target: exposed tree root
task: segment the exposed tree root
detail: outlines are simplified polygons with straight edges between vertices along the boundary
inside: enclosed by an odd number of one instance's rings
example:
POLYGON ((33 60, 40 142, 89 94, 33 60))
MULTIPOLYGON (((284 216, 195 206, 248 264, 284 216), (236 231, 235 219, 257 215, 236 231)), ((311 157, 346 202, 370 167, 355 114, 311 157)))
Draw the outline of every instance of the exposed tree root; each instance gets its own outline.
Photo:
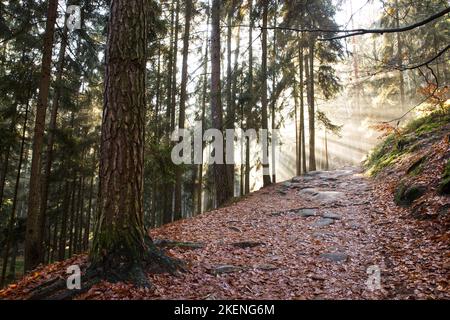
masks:
POLYGON ((148 238, 146 240, 147 252, 143 261, 129 263, 123 262, 120 257, 108 256, 108 259, 100 264, 90 264, 84 267, 81 279, 81 289, 71 290, 67 289, 67 278, 59 276, 44 283, 33 289, 27 299, 34 300, 67 300, 72 299, 88 291, 95 285, 103 281, 107 281, 112 283, 123 282, 132 283, 138 287, 153 288, 153 285, 149 281, 147 275, 151 274, 168 273, 174 275, 186 271, 185 262, 168 256, 161 250, 148 238))

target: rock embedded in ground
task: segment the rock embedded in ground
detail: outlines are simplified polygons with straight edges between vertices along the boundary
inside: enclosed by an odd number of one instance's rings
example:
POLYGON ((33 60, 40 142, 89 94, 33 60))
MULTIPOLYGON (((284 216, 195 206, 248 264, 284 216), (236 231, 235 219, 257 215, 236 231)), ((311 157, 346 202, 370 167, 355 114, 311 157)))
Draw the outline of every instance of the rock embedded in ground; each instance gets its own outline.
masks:
POLYGON ((258 265, 253 268, 255 269, 265 271, 272 271, 280 269, 276 266, 271 264, 261 264, 263 265, 258 265))
POLYGON ((343 262, 347 261, 348 257, 348 255, 344 253, 340 252, 335 252, 333 253, 325 253, 320 255, 321 258, 334 262, 343 262))
POLYGON ((303 195, 312 196, 316 196, 319 192, 319 190, 312 188, 306 188, 301 190, 300 189, 299 194, 303 195))
POLYGON ((316 214, 317 210, 313 209, 302 209, 300 210, 296 213, 296 214, 302 217, 309 217, 316 216, 316 214))
POLYGON ((211 273, 217 275, 233 273, 238 272, 243 270, 243 268, 238 266, 228 265, 220 265, 222 266, 218 266, 211 270, 211 273))
POLYGON ((313 226, 318 227, 323 227, 331 225, 335 223, 335 221, 334 219, 324 218, 319 219, 321 220, 316 221, 313 225, 313 226))
POLYGON ((307 196, 312 198, 315 200, 323 202, 333 202, 338 200, 344 197, 344 193, 336 191, 322 191, 315 188, 306 188, 299 191, 299 195, 307 196))
POLYGON ((235 247, 241 248, 243 249, 247 248, 251 248, 259 246, 266 244, 262 242, 254 242, 248 241, 244 241, 242 242, 238 242, 231 244, 235 247))
POLYGON ((328 212, 322 215, 323 218, 336 220, 340 220, 343 218, 339 215, 334 213, 328 212))
POLYGON ((314 197, 315 200, 317 200, 325 202, 330 202, 338 200, 344 196, 344 193, 335 191, 319 191, 314 197))
POLYGON ((405 185, 402 181, 397 187, 395 194, 394 200, 397 205, 402 206, 408 206, 412 204, 415 200, 419 198, 426 192, 427 188, 426 186, 422 185, 413 185, 409 186, 405 185))

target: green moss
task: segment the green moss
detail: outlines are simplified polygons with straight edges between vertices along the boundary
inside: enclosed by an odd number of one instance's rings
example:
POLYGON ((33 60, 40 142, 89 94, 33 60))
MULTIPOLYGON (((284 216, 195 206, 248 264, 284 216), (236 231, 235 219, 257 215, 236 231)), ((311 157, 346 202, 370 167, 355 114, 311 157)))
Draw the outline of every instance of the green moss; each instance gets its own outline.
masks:
MULTIPOLYGON (((423 140, 421 139, 424 135, 439 131, 442 128, 450 122, 450 108, 445 111, 438 111, 423 117, 411 121, 401 130, 402 134, 391 134, 380 144, 373 150, 364 164, 368 174, 371 176, 375 176, 384 169, 396 163, 405 155, 413 153, 420 149, 423 144, 423 140)), ((419 174, 422 168, 420 166, 411 170, 411 174, 419 174)))
POLYGON ((407 174, 414 176, 416 176, 420 174, 423 170, 424 164, 427 158, 425 156, 420 158, 411 165, 407 171, 407 174))
POLYGON ((398 139, 393 135, 391 135, 373 151, 366 162, 365 166, 368 170, 369 175, 373 176, 378 174, 381 170, 395 163, 404 153, 406 140, 398 139))
POLYGON ((442 180, 439 187, 439 192, 442 194, 450 194, 450 159, 449 159, 446 164, 442 178, 442 180))

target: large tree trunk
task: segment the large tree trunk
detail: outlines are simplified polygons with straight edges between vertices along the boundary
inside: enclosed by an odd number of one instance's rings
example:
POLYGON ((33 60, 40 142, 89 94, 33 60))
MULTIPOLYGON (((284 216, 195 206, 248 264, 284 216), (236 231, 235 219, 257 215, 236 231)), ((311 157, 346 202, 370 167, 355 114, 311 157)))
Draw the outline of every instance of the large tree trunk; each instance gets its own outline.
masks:
MULTIPOLYGON (((221 52, 220 47, 220 14, 221 0, 213 0, 212 7, 212 21, 211 44, 211 105, 212 127, 223 132, 224 127, 223 124, 223 113, 221 99, 221 83, 220 79, 221 71, 220 58, 221 52)), ((223 205, 230 197, 226 164, 215 164, 214 165, 214 174, 216 197, 216 205, 219 206, 223 205)))
MULTIPOLYGON (((268 88, 267 73, 267 34, 268 12, 268 0, 263 0, 263 19, 262 42, 262 83, 261 103, 262 107, 262 129, 268 131, 268 103, 267 92, 268 88)), ((268 141, 263 139, 262 161, 263 163, 263 183, 265 187, 271 184, 270 170, 269 166, 268 155, 268 141)))
POLYGON ((146 46, 147 42, 146 31, 145 0, 112 0, 110 7, 110 11, 106 65, 104 103, 101 140, 98 208, 94 242, 90 255, 92 261, 110 268, 119 268, 121 262, 131 266, 143 260, 146 249, 143 216, 143 149, 145 102, 146 46))
MULTIPOLYGON (((180 98, 179 121, 179 129, 185 129, 185 114, 187 95, 188 69, 189 40, 190 33, 190 29, 192 10, 192 0, 186 0, 185 7, 185 27, 183 41, 183 51, 182 72, 181 89, 180 98)), ((182 219, 182 209, 181 205, 182 199, 182 168, 179 166, 177 166, 176 171, 175 194, 174 221, 182 219)))
POLYGON ((145 96, 147 29, 146 21, 147 7, 145 0, 112 0, 110 7, 110 12, 106 59, 104 106, 100 155, 99 188, 97 204, 97 217, 92 248, 90 252, 91 269, 100 269, 105 277, 112 280, 130 280, 140 285, 148 285, 148 281, 144 273, 144 268, 148 266, 157 267, 170 271, 171 263, 163 263, 162 259, 170 260, 159 254, 152 254, 153 244, 144 227, 143 194, 144 134, 146 101, 145 96))
POLYGON ((48 100, 50 82, 52 53, 54 38, 55 25, 57 14, 58 0, 49 0, 46 27, 43 50, 41 75, 35 122, 33 142, 33 152, 30 177, 27 221, 25 243, 25 270, 30 270, 36 267, 43 260, 43 253, 42 238, 43 234, 42 225, 42 217, 40 213, 40 190, 41 168, 41 155, 44 138, 45 122, 48 100))

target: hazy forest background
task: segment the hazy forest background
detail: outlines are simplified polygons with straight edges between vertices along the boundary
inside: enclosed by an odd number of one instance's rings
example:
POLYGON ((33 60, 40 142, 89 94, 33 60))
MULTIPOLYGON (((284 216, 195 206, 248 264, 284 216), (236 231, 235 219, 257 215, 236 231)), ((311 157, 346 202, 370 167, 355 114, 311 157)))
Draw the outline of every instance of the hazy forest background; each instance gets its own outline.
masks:
MULTIPOLYGON (((147 102, 145 114, 143 197, 144 226, 154 228, 173 221, 198 215, 274 182, 279 182, 314 170, 328 170, 360 164, 386 130, 392 130, 448 97, 450 21, 447 0, 313 0, 293 1, 271 0, 235 0, 219 1, 193 0, 148 1, 145 93, 147 102), (170 133, 177 128, 193 129, 196 120, 207 127, 280 130, 280 146, 269 150, 269 169, 272 175, 263 177, 260 153, 256 145, 235 143, 236 157, 242 159, 242 164, 226 166, 226 183, 219 184, 210 165, 175 166, 172 162, 170 133), (444 14, 428 23, 404 32, 386 33, 370 33, 341 38, 345 33, 338 30, 398 28, 420 22, 446 10, 444 14), (218 72, 212 66, 219 66, 219 92, 212 92, 211 78, 218 72), (218 103, 223 123, 214 123, 214 103, 218 103), (210 57, 218 43, 221 49, 216 61, 210 57)), ((95 222, 99 183, 100 141, 104 98, 105 54, 110 1, 59 0, 7 0, 0 3, 0 210, 1 284, 10 283, 41 263, 48 264, 87 251, 92 243, 95 222), (65 12, 68 5, 81 6, 82 28, 69 31, 65 12)), ((203 143, 204 155, 211 151, 208 143, 203 143)))

